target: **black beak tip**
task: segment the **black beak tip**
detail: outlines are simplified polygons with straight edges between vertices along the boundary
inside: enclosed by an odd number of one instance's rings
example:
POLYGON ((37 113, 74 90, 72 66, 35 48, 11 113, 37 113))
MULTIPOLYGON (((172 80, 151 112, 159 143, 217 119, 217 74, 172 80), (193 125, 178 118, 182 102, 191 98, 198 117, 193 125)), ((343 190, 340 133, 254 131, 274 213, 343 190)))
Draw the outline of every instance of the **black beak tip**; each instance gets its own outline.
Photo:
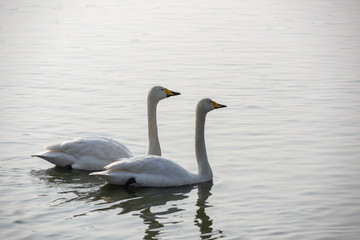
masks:
POLYGON ((182 95, 178 92, 171 91, 171 94, 173 95, 167 95, 167 97, 173 97, 171 96, 182 95))

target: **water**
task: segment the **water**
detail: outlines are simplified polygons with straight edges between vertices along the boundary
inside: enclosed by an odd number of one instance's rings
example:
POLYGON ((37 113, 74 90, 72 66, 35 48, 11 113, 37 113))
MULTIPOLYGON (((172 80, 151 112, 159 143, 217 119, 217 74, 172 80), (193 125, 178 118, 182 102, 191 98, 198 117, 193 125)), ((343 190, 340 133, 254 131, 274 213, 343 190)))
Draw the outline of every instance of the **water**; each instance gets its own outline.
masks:
POLYGON ((0 159, 0 239, 266 239, 358 239, 360 235, 360 33, 359 1, 285 1, 281 0, 261 1, 236 0, 216 1, 174 1, 170 0, 132 1, 30 1, 0 1, 0 159), (132 189, 128 192, 117 186, 105 186, 101 180, 88 176, 88 172, 58 169, 43 160, 29 157, 45 145, 83 136, 107 136, 125 143, 136 156, 147 151, 146 96, 149 87, 159 84, 181 92, 181 96, 162 101, 158 108, 158 122, 163 155, 172 159, 191 171, 196 171, 194 148, 194 114, 196 101, 206 96, 230 107, 209 113, 206 125, 206 140, 209 158, 215 177, 213 183, 166 189, 132 189))

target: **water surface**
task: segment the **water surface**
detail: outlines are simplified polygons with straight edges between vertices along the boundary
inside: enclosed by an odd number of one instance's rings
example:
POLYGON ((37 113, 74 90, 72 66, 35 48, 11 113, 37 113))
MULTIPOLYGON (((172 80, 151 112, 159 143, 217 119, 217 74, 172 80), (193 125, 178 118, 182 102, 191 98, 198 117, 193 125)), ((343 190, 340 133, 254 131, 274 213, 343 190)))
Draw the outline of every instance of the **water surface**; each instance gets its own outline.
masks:
POLYGON ((293 2, 280 0, 262 1, 201 1, 154 1, 64 1, 30 1, 0 1, 0 193, 0 235, 2 239, 221 239, 358 239, 360 220, 360 45, 359 16, 360 4, 356 1, 328 1, 322 0, 293 2), (163 155, 196 172, 194 148, 194 112, 197 101, 206 96, 229 107, 208 113, 206 128, 206 140, 209 159, 215 176, 213 183, 165 189, 150 188, 125 190, 117 186, 107 186, 100 180, 84 171, 58 169, 43 160, 29 157, 45 145, 83 136, 104 136, 117 139, 127 145, 135 155, 145 154, 147 149, 146 98, 148 89, 155 85, 162 85, 183 95, 162 101, 158 107, 159 132, 163 155))

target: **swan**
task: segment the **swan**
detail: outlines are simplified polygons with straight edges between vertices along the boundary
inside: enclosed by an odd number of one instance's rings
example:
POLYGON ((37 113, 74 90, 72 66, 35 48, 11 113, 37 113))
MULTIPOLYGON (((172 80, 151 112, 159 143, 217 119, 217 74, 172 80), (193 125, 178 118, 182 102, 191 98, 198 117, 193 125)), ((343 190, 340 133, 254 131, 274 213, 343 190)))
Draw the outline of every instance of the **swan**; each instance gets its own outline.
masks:
POLYGON ((195 147, 198 170, 197 174, 191 173, 175 162, 159 156, 149 155, 120 160, 112 163, 106 166, 105 171, 89 173, 91 175, 95 175, 103 179, 108 183, 122 185, 126 188, 130 185, 138 187, 173 187, 199 183, 204 182, 211 181, 213 177, 212 171, 208 161, 206 150, 204 132, 206 115, 210 110, 226 107, 226 106, 215 102, 208 98, 204 98, 198 102, 196 110, 195 147))
MULTIPOLYGON (((129 158, 133 156, 129 149, 124 145, 117 141, 109 138, 101 137, 85 137, 46 146, 46 151, 31 155, 33 157, 38 157, 44 159, 57 166, 83 170, 88 170, 92 171, 97 170, 103 170, 106 165, 119 160, 119 158, 129 158)), ((148 137, 149 143, 148 154, 155 155, 161 155, 161 149, 159 141, 156 117, 156 109, 159 101, 168 97, 180 95, 180 93, 172 91, 166 88, 159 86, 155 86, 150 89, 148 94, 147 101, 148 125, 148 137)))

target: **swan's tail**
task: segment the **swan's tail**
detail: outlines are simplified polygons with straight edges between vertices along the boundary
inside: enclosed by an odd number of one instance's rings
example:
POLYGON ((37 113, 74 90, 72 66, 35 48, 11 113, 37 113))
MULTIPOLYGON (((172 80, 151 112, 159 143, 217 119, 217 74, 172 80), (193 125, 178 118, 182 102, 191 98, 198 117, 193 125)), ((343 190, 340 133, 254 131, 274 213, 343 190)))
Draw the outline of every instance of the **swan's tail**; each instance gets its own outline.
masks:
POLYGON ((93 172, 88 175, 92 175, 101 176, 108 175, 107 171, 99 171, 97 172, 93 172))
POLYGON ((95 176, 96 176, 101 179, 105 181, 105 183, 109 183, 111 182, 110 179, 111 178, 110 174, 106 171, 96 171, 98 172, 93 172, 88 175, 95 176))
POLYGON ((74 164, 74 158, 71 156, 70 155, 59 152, 44 151, 46 152, 41 152, 31 155, 31 157, 36 157, 41 158, 57 166, 64 167, 71 165, 70 166, 74 164))
POLYGON ((47 152, 38 152, 40 153, 32 154, 31 157, 37 157, 47 160, 48 157, 47 152))
POLYGON ((130 178, 134 178, 132 175, 124 173, 121 174, 107 171, 100 171, 98 172, 93 172, 89 174, 95 176, 96 176, 103 180, 108 184, 125 185, 129 179, 130 178))

